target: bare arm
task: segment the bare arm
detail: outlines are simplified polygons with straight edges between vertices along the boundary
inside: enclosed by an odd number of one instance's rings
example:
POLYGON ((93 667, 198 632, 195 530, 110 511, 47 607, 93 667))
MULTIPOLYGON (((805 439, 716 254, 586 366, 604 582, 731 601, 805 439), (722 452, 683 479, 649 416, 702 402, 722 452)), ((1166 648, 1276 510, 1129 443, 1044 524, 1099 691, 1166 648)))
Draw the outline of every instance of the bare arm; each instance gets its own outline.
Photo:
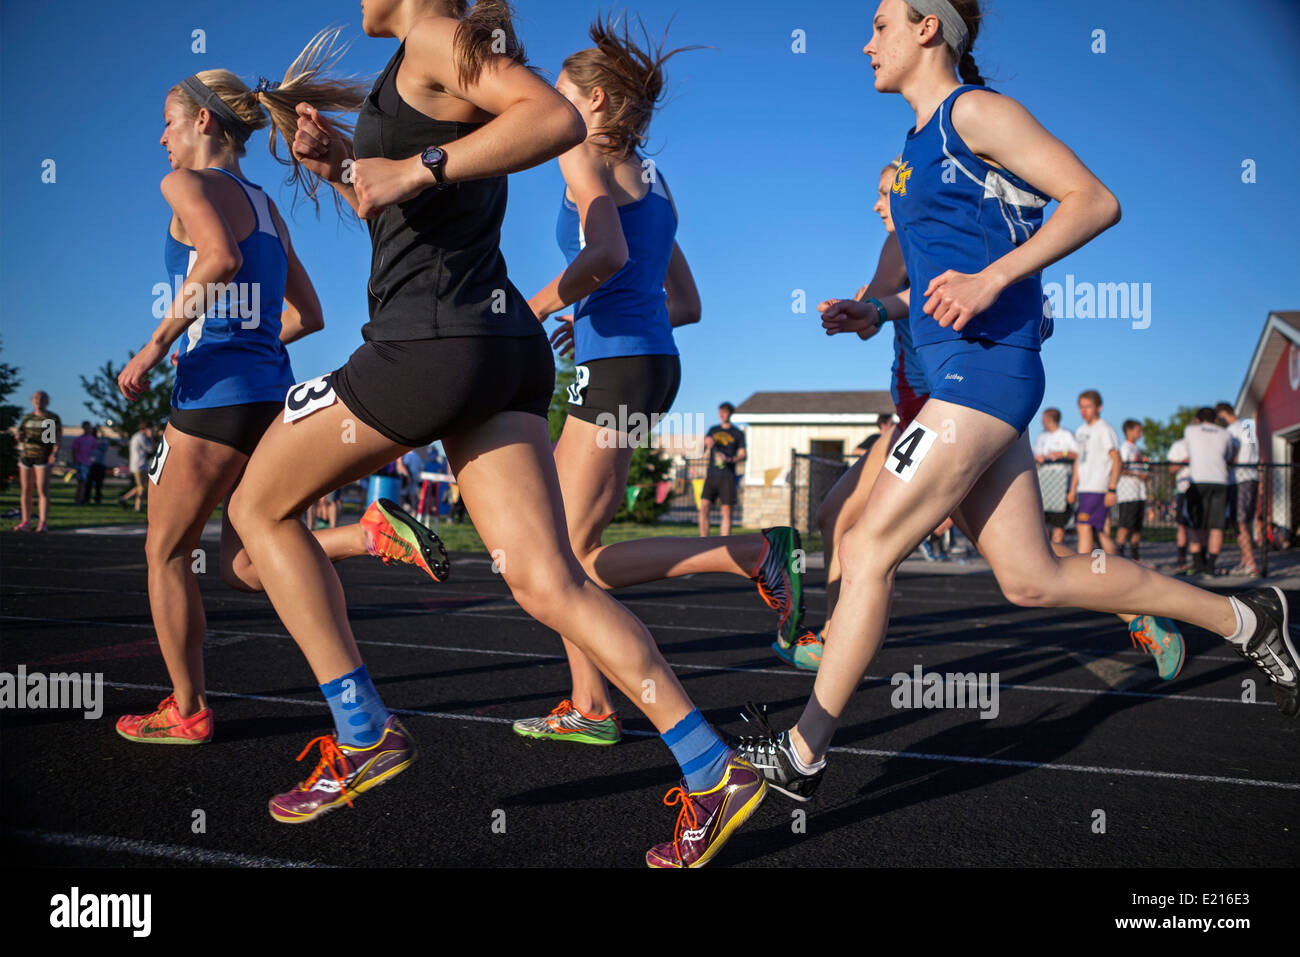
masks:
POLYGON ((542 320, 593 293, 626 264, 629 254, 618 211, 608 184, 609 171, 600 152, 593 146, 584 142, 560 158, 560 165, 566 184, 576 203, 585 239, 584 247, 568 267, 529 301, 536 316, 542 320))
POLYGON ((699 292, 692 273, 683 252, 675 242, 665 278, 665 289, 667 293, 667 306, 671 326, 676 327, 700 322, 702 308, 699 292))
POLYGON ((293 248, 288 230, 273 203, 271 211, 282 240, 288 260, 288 268, 285 290, 285 306, 282 312, 280 341, 286 345, 324 328, 322 308, 311 280, 293 248))

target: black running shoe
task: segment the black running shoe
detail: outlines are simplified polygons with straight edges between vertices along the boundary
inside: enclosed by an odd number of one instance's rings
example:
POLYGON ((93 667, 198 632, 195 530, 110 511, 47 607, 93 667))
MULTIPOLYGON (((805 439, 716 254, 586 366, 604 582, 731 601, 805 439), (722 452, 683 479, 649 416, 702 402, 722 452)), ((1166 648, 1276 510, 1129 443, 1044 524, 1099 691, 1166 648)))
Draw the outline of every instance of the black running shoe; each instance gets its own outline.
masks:
POLYGON ((1248 591, 1234 597, 1252 610, 1257 618, 1255 631, 1244 644, 1229 643, 1241 654, 1265 672, 1273 686, 1279 707, 1285 716, 1293 717, 1300 713, 1300 683, 1297 679, 1299 654, 1290 634, 1288 604, 1282 590, 1274 585, 1248 591))
POLYGON ((788 731, 774 732, 766 717, 765 706, 761 710, 751 702, 747 704, 748 714, 741 714, 744 719, 757 725, 760 731, 758 735, 739 737, 723 733, 723 742, 748 761, 766 780, 773 789, 799 802, 809 801, 817 789, 825 772, 825 765, 811 774, 804 774, 794 765, 786 751, 789 742, 788 731))

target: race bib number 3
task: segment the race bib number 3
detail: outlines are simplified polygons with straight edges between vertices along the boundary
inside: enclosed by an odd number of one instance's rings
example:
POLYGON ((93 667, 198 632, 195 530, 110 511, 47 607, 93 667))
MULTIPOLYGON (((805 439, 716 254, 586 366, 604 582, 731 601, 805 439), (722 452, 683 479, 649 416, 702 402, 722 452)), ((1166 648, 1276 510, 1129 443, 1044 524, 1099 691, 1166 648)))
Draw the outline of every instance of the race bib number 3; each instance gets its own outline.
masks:
POLYGON ((584 394, 590 382, 590 371, 587 365, 577 365, 575 369, 575 380, 568 386, 567 395, 569 403, 578 406, 582 406, 585 398, 584 394))
POLYGON ((330 373, 293 386, 288 392, 285 403, 284 423, 289 424, 335 403, 337 396, 332 385, 330 373))
POLYGON ((886 469, 904 482, 910 483, 917 469, 938 437, 938 433, 919 423, 913 423, 905 434, 889 454, 886 469))
POLYGON ((148 475, 153 484, 158 485, 160 481, 160 477, 170 450, 170 447, 164 436, 160 436, 158 444, 148 466, 148 475))

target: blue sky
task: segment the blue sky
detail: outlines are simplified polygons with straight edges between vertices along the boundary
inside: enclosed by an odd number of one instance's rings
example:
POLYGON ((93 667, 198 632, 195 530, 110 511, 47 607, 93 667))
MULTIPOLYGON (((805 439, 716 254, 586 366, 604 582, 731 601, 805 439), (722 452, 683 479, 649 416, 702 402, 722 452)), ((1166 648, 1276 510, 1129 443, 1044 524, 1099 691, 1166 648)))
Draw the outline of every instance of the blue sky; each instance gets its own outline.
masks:
MULTIPOLYGON (((1268 310, 1300 308, 1296 278, 1300 201, 1295 158, 1300 152, 1299 5, 1292 0, 1253 0, 1236 6, 1179 2, 992 0, 974 54, 991 86, 1020 100, 1115 192, 1125 209, 1122 224, 1044 273, 1045 282, 1150 283, 1150 327, 1136 330, 1124 319, 1062 319, 1045 350, 1049 404, 1061 406, 1075 425, 1074 396, 1085 387, 1102 391, 1108 419, 1166 417, 1178 406, 1235 398, 1268 310), (1242 183, 1242 163, 1253 159, 1257 182, 1242 183), (1098 29, 1105 31, 1106 53, 1091 52, 1098 29)), ((656 33, 676 14, 669 41, 714 47, 683 54, 668 65, 669 100, 651 127, 651 151, 673 190, 682 217, 679 238, 702 290, 703 322, 678 332, 684 379, 676 410, 710 415, 723 398, 738 403, 757 390, 888 388, 890 348, 886 334, 869 343, 823 335, 811 305, 826 297, 851 295, 869 277, 885 231, 871 210, 879 167, 899 151, 914 117, 899 96, 874 93, 865 46, 875 3, 833 0, 804 5, 772 0, 643 1, 637 9, 656 33), (795 290, 806 291, 811 310, 799 316, 790 309, 795 290), (791 51, 795 30, 805 31, 806 53, 791 51)), ((154 326, 152 285, 166 279, 161 255, 168 213, 157 187, 168 168, 159 140, 164 91, 195 70, 225 66, 247 79, 279 76, 316 29, 341 24, 354 43, 343 64, 347 72, 373 76, 391 56, 397 41, 365 38, 356 2, 12 3, 0 7, 0 323, 5 359, 23 369, 21 400, 42 387, 66 422, 85 415, 78 378, 142 345, 154 326), (206 54, 190 52, 194 29, 206 31, 206 54), (56 160, 56 183, 40 182, 45 159, 56 160)), ((299 380, 336 368, 360 342, 370 250, 363 229, 302 206, 289 221, 294 243, 324 303, 327 329, 291 349, 299 380)), ((503 245, 514 283, 529 296, 563 268, 553 229, 563 181, 553 164, 513 176, 503 245)), ((533 63, 555 74, 565 55, 586 45, 586 25, 602 6, 587 0, 516 0, 518 27, 533 63)), ((261 132, 252 139, 243 169, 287 210, 290 197, 261 132)))

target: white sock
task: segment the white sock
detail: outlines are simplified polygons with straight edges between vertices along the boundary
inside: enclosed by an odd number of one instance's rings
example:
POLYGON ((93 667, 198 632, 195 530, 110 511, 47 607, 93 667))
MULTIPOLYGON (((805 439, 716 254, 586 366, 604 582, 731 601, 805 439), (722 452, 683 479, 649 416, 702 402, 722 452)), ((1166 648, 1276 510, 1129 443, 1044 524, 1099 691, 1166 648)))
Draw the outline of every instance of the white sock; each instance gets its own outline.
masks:
POLYGON ((825 756, 819 761, 812 765, 805 764, 799 755, 798 751, 789 735, 787 735, 787 740, 784 747, 787 755, 795 767, 801 774, 808 775, 815 773, 824 767, 826 763, 825 756))
POLYGON ((1238 624, 1237 630, 1231 635, 1226 636, 1226 640, 1238 645, 1244 645, 1255 632, 1257 625, 1257 620, 1254 611, 1234 597, 1229 599, 1237 618, 1238 624))

